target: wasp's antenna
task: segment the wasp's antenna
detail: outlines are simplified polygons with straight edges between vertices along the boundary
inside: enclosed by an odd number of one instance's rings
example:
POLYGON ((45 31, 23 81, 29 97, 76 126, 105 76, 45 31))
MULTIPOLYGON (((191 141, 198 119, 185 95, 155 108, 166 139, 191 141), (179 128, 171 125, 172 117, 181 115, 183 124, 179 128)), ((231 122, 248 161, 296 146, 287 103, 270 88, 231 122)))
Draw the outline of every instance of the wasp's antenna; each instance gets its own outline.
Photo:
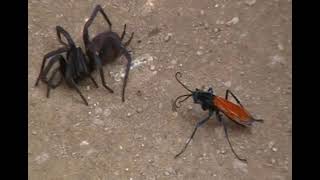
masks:
POLYGON ((181 73, 182 72, 177 72, 175 76, 177 81, 187 90, 192 93, 192 91, 188 88, 178 79, 177 75, 179 74, 180 78, 182 76, 181 73))
POLYGON ((174 102, 175 107, 178 108, 180 107, 181 103, 188 99, 188 98, 192 96, 192 94, 185 94, 187 95, 182 95, 176 98, 176 100, 174 102), (178 101, 181 97, 182 99, 182 97, 186 97, 182 100, 178 101))

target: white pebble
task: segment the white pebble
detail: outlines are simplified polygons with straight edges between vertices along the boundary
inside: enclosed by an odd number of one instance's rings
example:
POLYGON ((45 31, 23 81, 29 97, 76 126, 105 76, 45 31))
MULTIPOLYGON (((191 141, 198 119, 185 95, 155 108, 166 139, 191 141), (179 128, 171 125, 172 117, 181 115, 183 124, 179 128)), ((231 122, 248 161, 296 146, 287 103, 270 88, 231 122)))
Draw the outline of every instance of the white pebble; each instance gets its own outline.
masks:
POLYGON ((216 4, 215 6, 216 8, 219 7, 219 4, 216 4))
POLYGON ((124 170, 129 171, 129 168, 127 168, 124 170))
POLYGON ((233 17, 231 20, 226 23, 227 26, 228 24, 228 26, 237 24, 239 21, 239 17, 233 17))
POLYGON ((279 43, 278 45, 278 49, 282 51, 284 50, 284 49, 283 45, 279 43))
POLYGON ((251 6, 255 4, 256 2, 256 0, 246 0, 245 3, 246 5, 251 6))
POLYGON ((277 150, 278 149, 274 147, 273 146, 272 151, 276 152, 277 150))
POLYGON ((201 10, 200 13, 202 15, 204 15, 204 10, 201 10))
POLYGON ((87 145, 88 145, 90 144, 86 141, 82 141, 80 144, 80 146, 87 145))
POLYGON ((153 65, 151 65, 150 67, 150 71, 151 69, 152 71, 155 70, 155 66, 153 65))
POLYGON ((195 53, 199 56, 203 54, 203 52, 202 51, 198 51, 195 53))
POLYGON ((180 64, 179 63, 179 67, 182 67, 184 65, 180 64))
POLYGON ((120 145, 119 147, 121 151, 123 149, 124 148, 120 145))
POLYGON ((92 112, 90 111, 88 113, 90 116, 92 112))
POLYGON ((172 35, 172 33, 168 33, 164 40, 166 41, 164 42, 167 42, 171 39, 172 35))
POLYGON ((144 147, 144 144, 141 144, 141 147, 144 147))
POLYGON ((225 86, 229 88, 230 86, 231 88, 231 81, 228 81, 224 83, 225 86))
POLYGON ((274 141, 270 141, 268 144, 268 148, 270 148, 271 149, 274 145, 274 141))
POLYGON ((142 108, 138 108, 137 111, 139 113, 143 112, 142 111, 142 108))
POLYGON ((131 115, 131 113, 129 113, 128 112, 127 117, 130 117, 131 115))

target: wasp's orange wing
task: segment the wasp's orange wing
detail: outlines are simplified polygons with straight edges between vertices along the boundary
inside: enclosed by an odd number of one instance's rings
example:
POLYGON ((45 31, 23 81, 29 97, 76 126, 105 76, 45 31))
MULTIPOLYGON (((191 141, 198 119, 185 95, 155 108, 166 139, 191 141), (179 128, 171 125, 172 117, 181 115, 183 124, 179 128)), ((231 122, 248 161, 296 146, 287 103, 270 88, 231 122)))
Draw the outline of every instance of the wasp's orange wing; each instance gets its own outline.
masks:
POLYGON ((248 111, 242 107, 221 97, 216 96, 213 98, 213 102, 216 107, 228 117, 233 120, 243 125, 251 125, 251 124, 254 120, 254 118, 250 115, 248 111))

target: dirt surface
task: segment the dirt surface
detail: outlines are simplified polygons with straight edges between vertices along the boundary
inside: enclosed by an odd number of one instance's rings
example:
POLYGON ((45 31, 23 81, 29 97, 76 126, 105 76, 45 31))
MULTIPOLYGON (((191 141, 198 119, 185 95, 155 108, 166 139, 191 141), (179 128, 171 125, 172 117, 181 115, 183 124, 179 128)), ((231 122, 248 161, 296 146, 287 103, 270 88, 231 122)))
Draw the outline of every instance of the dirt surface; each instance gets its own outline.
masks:
MULTIPOLYGON (((163 179, 244 179, 248 180, 265 179, 284 180, 291 179, 291 144, 292 108, 291 104, 292 60, 291 38, 292 4, 290 0, 240 0, 236 1, 226 0, 186 0, 182 1, 174 0, 100 0, 78 1, 47 0, 41 1, 29 0, 29 15, 28 36, 29 58, 28 63, 29 79, 29 145, 28 149, 29 161, 29 179, 66 179, 70 180, 99 179, 156 180, 163 179), (64 84, 53 90, 48 100, 46 96, 46 86, 42 83, 37 87, 33 86, 39 72, 43 55, 61 46, 57 41, 55 26, 60 25, 69 32, 77 44, 83 48, 82 33, 83 26, 96 4, 101 4, 113 23, 113 30, 121 34, 124 24, 127 23, 127 40, 131 32, 135 32, 135 36, 129 47, 132 51, 133 67, 130 72, 125 103, 121 102, 122 79, 119 78, 127 61, 122 57, 116 62, 105 67, 106 82, 116 91, 112 95, 102 87, 100 79, 96 72, 93 75, 101 87, 96 88, 87 80, 80 83, 80 89, 88 99, 89 106, 85 106, 78 94, 64 84), (229 88, 238 96, 242 103, 255 117, 265 119, 265 124, 255 123, 252 128, 245 129, 229 122, 229 135, 235 149, 240 156, 248 159, 248 163, 243 163, 235 159, 224 136, 223 128, 214 116, 198 130, 193 140, 183 155, 175 160, 174 155, 179 152, 190 135, 197 121, 208 115, 189 99, 176 112, 172 111, 172 100, 178 96, 187 93, 175 80, 174 75, 178 70, 183 73, 182 80, 192 89, 212 86, 217 95, 224 96, 225 90, 229 88)), ((90 30, 91 35, 106 30, 107 25, 100 14, 90 30)))

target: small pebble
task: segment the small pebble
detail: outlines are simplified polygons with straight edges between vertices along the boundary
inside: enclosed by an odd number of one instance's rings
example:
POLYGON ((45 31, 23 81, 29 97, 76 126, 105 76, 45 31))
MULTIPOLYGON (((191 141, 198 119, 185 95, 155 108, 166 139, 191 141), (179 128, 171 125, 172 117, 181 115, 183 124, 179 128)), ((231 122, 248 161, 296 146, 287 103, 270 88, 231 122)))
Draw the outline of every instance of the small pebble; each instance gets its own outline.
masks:
POLYGON ((170 174, 170 173, 166 171, 163 173, 167 176, 171 175, 170 174))
POLYGON ((119 147, 121 151, 123 149, 124 148, 120 145, 119 147))
POLYGON ((256 2, 256 0, 246 0, 245 3, 246 5, 251 6, 255 4, 256 2))
POLYGON ((214 32, 216 33, 220 31, 220 29, 218 28, 214 28, 214 32))
POLYGON ((144 147, 144 144, 141 144, 141 147, 144 147))
POLYGON ((274 147, 273 146, 272 151, 277 152, 277 148, 274 147))
POLYGON ((86 141, 82 141, 80 144, 80 146, 87 145, 88 145, 90 144, 86 141))
POLYGON ((87 86, 86 89, 87 90, 89 91, 90 90, 90 86, 87 86))
POLYGON ((168 33, 164 40, 166 42, 167 42, 171 39, 172 35, 172 33, 168 33))
POLYGON ((92 98, 88 96, 89 101, 90 99, 92 98))
POLYGON ((143 112, 142 111, 142 108, 138 108, 137 111, 139 113, 143 112))
POLYGON ((32 135, 36 135, 38 133, 36 131, 32 131, 32 135))
POLYGON ((203 52, 202 51, 198 51, 195 53, 199 56, 203 54, 203 52))
POLYGON ((221 154, 225 154, 226 152, 223 148, 221 151, 221 154))
POLYGON ((88 113, 90 116, 92 112, 90 111, 88 113))
POLYGON ((271 149, 274 145, 274 141, 270 141, 268 144, 268 148, 270 148, 271 149))
POLYGON ((172 60, 171 63, 172 64, 177 64, 177 61, 176 60, 172 60))
POLYGON ((272 165, 273 164, 277 161, 273 158, 271 160, 272 165))
POLYGON ((192 106, 190 104, 188 107, 188 110, 192 110, 192 106))
POLYGON ((202 15, 204 15, 204 10, 201 10, 200 13, 202 15))
POLYGON ((242 76, 246 73, 242 71, 243 72, 240 72, 241 77, 242 76))
POLYGON ((219 4, 216 4, 215 7, 218 8, 219 6, 219 4))
POLYGON ((227 26, 228 24, 228 26, 237 24, 239 21, 239 17, 233 17, 231 20, 226 23, 227 26))
POLYGON ((229 88, 230 86, 231 88, 231 81, 228 81, 224 83, 225 86, 229 88))
POLYGON ((209 24, 207 23, 205 23, 204 26, 205 29, 209 29, 209 24))
POLYGON ((131 180, 133 180, 133 178, 128 179, 131 180))
POLYGON ((284 48, 282 44, 278 44, 278 49, 282 51, 284 50, 284 48))
POLYGON ((180 64, 179 63, 179 67, 182 67, 184 65, 180 64))
POLYGON ((129 113, 128 112, 127 117, 130 117, 131 115, 131 113, 129 113))
POLYGON ((155 66, 153 65, 151 65, 150 68, 151 71, 154 71, 155 70, 155 66))
POLYGON ((136 94, 138 95, 136 96, 142 96, 142 91, 138 90, 136 94))
POLYGON ((129 168, 126 168, 125 171, 129 171, 129 168))

